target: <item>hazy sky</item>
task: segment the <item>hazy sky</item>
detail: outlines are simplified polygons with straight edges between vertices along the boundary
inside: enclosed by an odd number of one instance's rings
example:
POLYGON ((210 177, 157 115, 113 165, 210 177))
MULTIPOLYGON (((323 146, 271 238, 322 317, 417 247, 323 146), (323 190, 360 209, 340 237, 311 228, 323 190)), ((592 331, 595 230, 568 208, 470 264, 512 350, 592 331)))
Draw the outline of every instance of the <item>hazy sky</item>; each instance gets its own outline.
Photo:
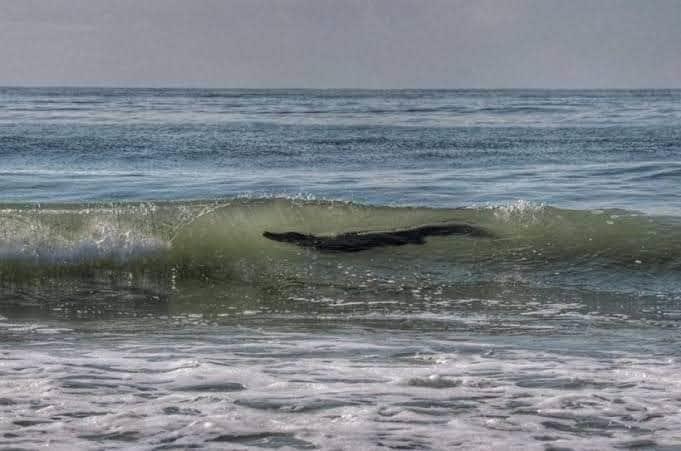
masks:
POLYGON ((217 87, 358 87, 375 88, 450 87, 455 88, 570 87, 681 87, 681 0, 0 0, 0 85, 212 86, 217 87))

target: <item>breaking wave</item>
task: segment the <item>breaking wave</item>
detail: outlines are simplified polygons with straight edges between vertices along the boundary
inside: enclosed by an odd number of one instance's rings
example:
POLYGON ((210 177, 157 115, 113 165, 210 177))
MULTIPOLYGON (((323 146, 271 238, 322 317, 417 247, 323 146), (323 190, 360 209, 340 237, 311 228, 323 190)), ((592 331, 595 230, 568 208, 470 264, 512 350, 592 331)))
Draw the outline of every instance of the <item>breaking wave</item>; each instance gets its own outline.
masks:
POLYGON ((681 266, 681 221, 674 217, 655 217, 624 210, 567 210, 520 201, 513 204, 450 209, 374 206, 323 200, 267 198, 241 198, 216 201, 149 203, 34 205, 5 205, 0 208, 0 279, 13 283, 44 277, 78 277, 102 272, 178 280, 232 279, 255 283, 289 283, 292 277, 311 283, 328 283, 348 274, 366 278, 386 280, 409 277, 425 277, 443 282, 467 280, 550 279, 559 284, 597 285, 639 279, 643 285, 653 274, 658 284, 675 279, 681 266), (332 235, 349 232, 394 230, 445 222, 468 223, 489 231, 493 237, 455 236, 428 237, 425 244, 372 249, 351 255, 322 253, 288 244, 264 239, 263 231, 282 232, 291 231, 319 235, 332 235))

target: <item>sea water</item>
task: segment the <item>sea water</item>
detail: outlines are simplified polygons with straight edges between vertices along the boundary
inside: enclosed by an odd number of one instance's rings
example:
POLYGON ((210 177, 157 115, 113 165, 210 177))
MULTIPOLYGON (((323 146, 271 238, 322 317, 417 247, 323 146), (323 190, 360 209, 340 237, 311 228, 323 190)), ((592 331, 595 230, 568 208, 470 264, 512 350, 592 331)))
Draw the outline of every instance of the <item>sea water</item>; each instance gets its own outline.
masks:
POLYGON ((681 91, 288 91, 55 88, 1 88, 0 93, 0 446, 13 449, 373 449, 678 449, 681 438, 681 91), (318 236, 396 230, 440 223, 468 223, 489 232, 487 236, 432 236, 420 245, 388 246, 352 253, 328 252, 267 240, 262 233, 294 231, 318 236))

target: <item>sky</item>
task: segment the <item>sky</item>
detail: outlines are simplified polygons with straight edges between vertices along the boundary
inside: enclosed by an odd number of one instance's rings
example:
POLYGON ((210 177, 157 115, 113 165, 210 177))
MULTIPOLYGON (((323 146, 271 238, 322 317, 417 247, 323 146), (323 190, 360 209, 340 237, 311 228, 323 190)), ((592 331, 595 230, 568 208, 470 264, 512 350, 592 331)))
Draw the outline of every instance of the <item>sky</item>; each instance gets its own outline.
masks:
POLYGON ((0 85, 199 87, 238 88, 681 88, 681 0, 0 0, 0 85))

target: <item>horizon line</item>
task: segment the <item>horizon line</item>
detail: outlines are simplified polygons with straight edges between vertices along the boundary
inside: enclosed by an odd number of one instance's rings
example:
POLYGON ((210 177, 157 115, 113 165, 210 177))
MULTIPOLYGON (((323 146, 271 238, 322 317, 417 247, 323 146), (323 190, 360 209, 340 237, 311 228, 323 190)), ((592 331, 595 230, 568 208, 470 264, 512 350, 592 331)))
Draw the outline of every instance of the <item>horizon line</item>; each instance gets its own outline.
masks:
POLYGON ((272 91, 668 91, 681 90, 681 86, 677 87, 546 87, 462 87, 384 87, 380 88, 360 87, 226 87, 193 85, 189 86, 173 85, 164 85, 154 86, 142 84, 138 85, 78 84, 31 84, 27 85, 15 84, 0 84, 0 89, 107 89, 168 90, 172 89, 183 90, 202 90, 263 91, 267 90, 272 91))

